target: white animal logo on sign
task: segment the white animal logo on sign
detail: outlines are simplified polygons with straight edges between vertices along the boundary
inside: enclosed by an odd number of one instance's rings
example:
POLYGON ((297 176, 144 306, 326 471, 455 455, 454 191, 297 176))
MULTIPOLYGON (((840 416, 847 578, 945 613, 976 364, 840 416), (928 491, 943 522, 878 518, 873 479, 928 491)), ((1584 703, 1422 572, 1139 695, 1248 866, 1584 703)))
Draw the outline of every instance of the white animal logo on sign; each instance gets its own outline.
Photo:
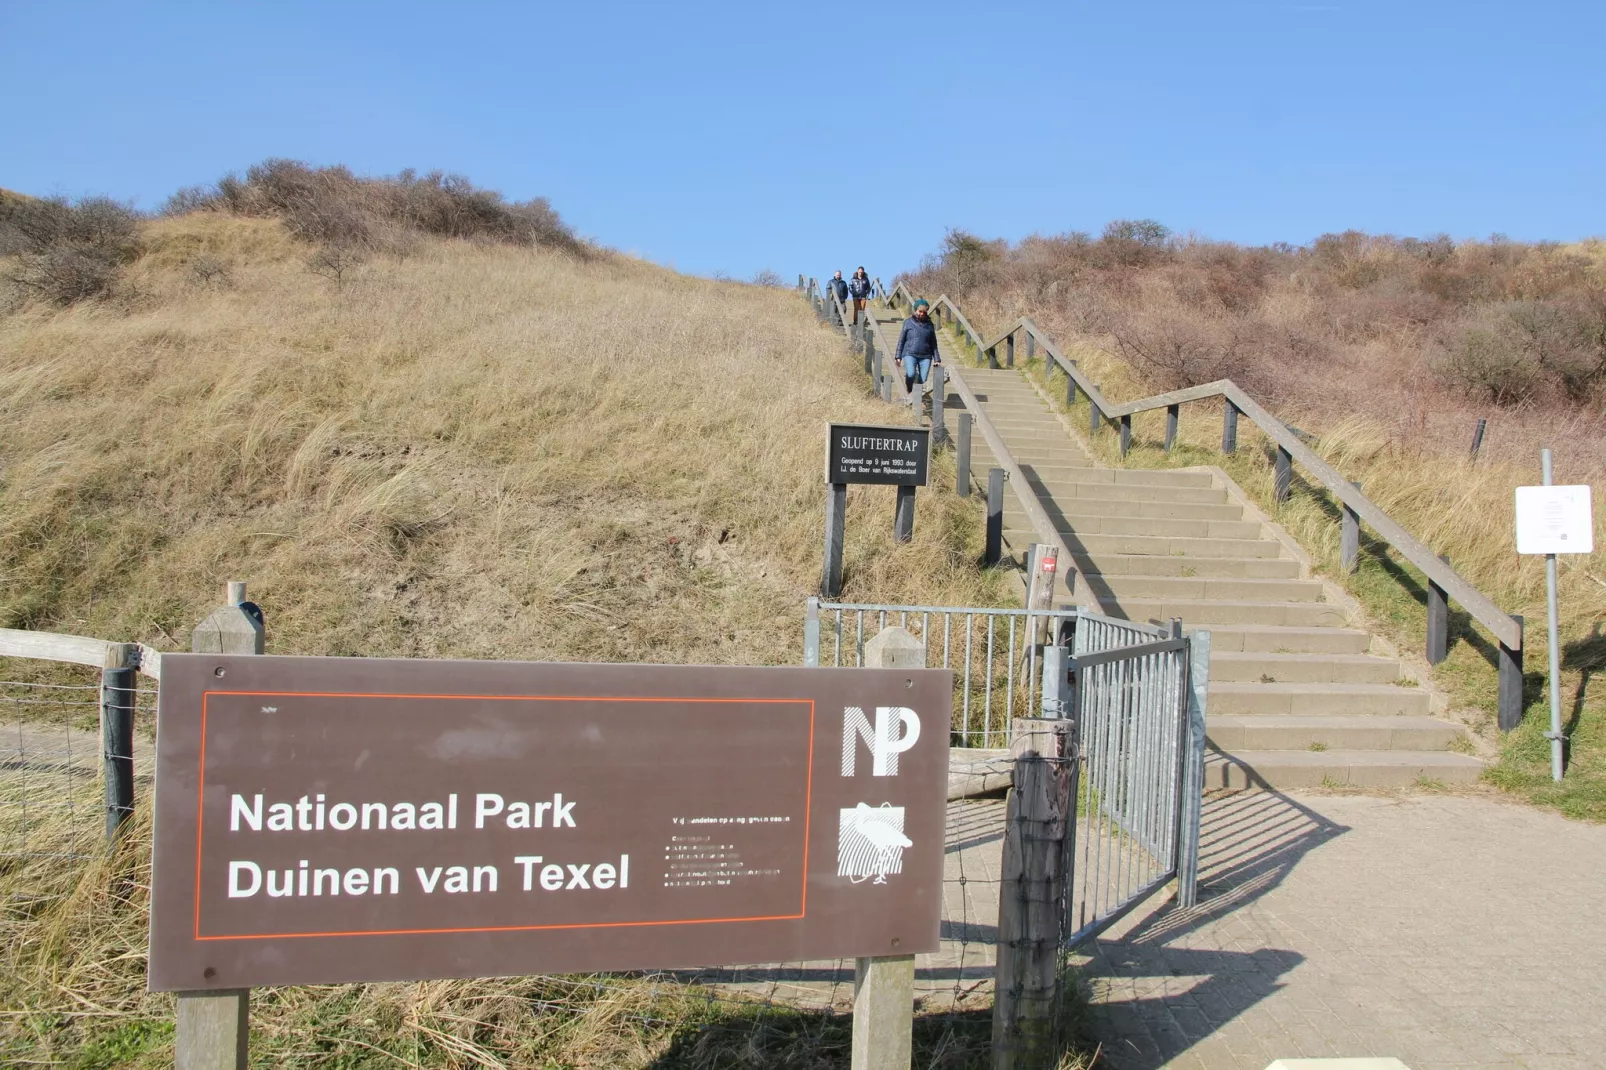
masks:
POLYGON ((855 884, 872 879, 874 884, 886 884, 888 875, 901 872, 902 850, 913 846, 912 842, 903 832, 905 808, 884 804, 876 808, 860 801, 855 807, 840 810, 838 858, 838 875, 847 877, 855 884))

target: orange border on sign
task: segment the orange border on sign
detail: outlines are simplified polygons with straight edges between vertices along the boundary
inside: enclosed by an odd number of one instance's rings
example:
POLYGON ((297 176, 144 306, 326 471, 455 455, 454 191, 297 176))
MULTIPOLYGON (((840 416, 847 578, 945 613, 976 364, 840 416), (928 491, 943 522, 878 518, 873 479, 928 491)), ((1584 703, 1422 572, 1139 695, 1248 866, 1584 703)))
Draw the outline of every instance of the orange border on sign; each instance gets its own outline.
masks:
POLYGON ((465 695, 331 692, 265 691, 207 691, 202 692, 202 701, 197 808, 197 848, 194 921, 196 941, 283 939, 384 935, 415 935, 633 927, 795 920, 806 916, 814 748, 815 704, 813 699, 673 697, 669 696, 465 695), (807 704, 809 709, 809 745, 806 777, 801 900, 799 913, 789 915, 556 924, 420 929, 205 935, 200 932, 206 736, 209 699, 211 695, 481 701, 652 702, 778 704, 807 704))

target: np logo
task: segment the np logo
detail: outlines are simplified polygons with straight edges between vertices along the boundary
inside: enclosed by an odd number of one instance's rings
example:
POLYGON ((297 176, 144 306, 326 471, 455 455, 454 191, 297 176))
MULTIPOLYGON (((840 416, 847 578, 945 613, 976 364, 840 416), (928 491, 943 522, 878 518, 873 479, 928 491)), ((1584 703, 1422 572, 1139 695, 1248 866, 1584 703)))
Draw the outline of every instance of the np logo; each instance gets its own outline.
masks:
POLYGON ((917 714, 911 709, 900 707, 877 707, 873 726, 864 711, 857 707, 847 707, 844 711, 842 746, 842 776, 849 777, 856 775, 858 743, 862 739, 872 755, 872 776, 896 776, 898 772, 898 754, 908 750, 917 742, 920 732, 920 722, 917 714))

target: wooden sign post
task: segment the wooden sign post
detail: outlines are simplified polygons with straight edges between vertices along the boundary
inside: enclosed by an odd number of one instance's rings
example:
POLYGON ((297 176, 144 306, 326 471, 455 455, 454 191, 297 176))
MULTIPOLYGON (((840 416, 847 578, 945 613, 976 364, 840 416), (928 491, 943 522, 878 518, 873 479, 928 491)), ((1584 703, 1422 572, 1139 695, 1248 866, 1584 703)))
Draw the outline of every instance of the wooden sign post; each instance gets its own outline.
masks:
POLYGON ((898 487, 894 518, 894 535, 898 542, 908 542, 912 538, 916 487, 927 485, 932 430, 918 427, 847 424, 829 424, 825 481, 828 487, 824 557, 821 587, 822 596, 833 599, 841 594, 843 545, 847 485, 851 483, 892 485, 898 487))

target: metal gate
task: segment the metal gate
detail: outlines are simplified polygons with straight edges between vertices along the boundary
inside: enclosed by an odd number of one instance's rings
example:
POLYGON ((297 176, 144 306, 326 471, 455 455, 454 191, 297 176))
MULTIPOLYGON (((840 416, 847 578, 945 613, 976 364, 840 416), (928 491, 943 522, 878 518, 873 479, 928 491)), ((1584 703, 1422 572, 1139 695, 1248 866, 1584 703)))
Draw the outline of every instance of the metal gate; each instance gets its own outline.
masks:
POLYGON ((1177 879, 1179 904, 1192 907, 1196 896, 1200 797, 1203 783, 1204 725, 1209 643, 1208 632, 1182 633, 1179 621, 1167 628, 1102 616, 1078 607, 1059 609, 967 608, 904 605, 828 603, 811 597, 805 618, 805 665, 862 666, 865 643, 888 625, 902 626, 925 645, 927 666, 954 670, 952 745, 995 750, 1007 758, 1013 719, 1045 717, 1071 719, 1075 761, 1064 844, 1061 945, 1067 951, 1094 937, 1170 880, 1177 879))

